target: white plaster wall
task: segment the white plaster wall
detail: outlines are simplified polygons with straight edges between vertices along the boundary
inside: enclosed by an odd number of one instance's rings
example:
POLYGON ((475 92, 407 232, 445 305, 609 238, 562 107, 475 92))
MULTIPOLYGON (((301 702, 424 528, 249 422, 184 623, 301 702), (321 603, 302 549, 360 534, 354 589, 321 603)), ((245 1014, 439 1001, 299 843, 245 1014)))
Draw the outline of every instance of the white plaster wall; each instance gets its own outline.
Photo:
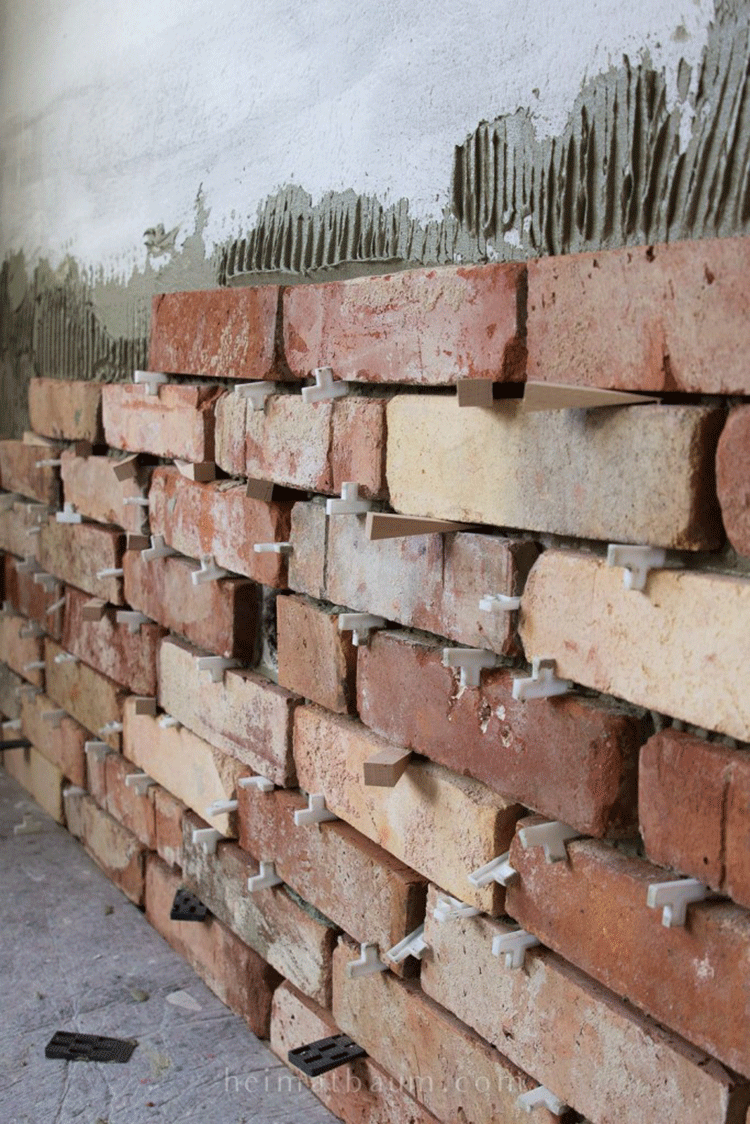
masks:
POLYGON ((325 191, 352 188, 392 203, 405 196, 417 218, 440 217, 447 199, 453 150, 480 121, 528 106, 540 134, 559 132, 584 81, 629 57, 636 61, 648 50, 653 63, 665 70, 674 99, 680 58, 697 67, 713 12, 713 0, 526 0, 213 0, 0 0, 0 253, 20 249, 58 264, 67 253, 108 275, 123 274, 144 261, 143 231, 158 223, 190 233, 195 195, 201 184, 210 214, 205 236, 207 247, 249 226, 261 201, 285 184, 298 183, 318 199, 325 191))

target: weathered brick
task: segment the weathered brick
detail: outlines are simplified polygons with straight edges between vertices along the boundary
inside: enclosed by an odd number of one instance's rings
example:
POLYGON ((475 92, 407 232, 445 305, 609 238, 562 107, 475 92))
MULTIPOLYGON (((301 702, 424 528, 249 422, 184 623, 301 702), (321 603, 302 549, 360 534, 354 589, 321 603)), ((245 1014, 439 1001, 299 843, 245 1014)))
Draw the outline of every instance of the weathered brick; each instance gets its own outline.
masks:
POLYGON ((98 751, 87 754, 87 789, 89 794, 100 808, 107 810, 107 779, 106 760, 107 754, 98 751))
POLYGON ((563 410, 524 413, 519 403, 510 402, 495 410, 459 409, 452 397, 398 394, 388 405, 387 477, 392 506, 401 513, 593 538, 693 550, 719 548, 724 537, 714 485, 714 459, 724 411, 710 407, 657 405, 601 411, 563 410))
POLYGON ((641 1124, 645 1121, 670 1120, 693 1124, 731 1120, 748 1099, 748 1085, 736 1082, 717 1062, 662 1028, 547 949, 527 950, 523 970, 510 970, 491 953, 493 938, 511 931, 512 926, 483 916, 440 923, 432 917, 437 894, 431 887, 424 935, 431 952, 423 960, 421 979, 423 990, 574 1108, 599 1124, 641 1124))
POLYGON ((741 554, 750 556, 750 487, 748 483, 750 476, 750 406, 740 406, 731 411, 718 443, 716 465, 717 490, 724 524, 730 544, 741 554))
POLYGON ((37 746, 44 756, 61 770, 62 774, 76 786, 87 787, 86 778, 87 773, 84 746, 90 734, 68 714, 53 722, 43 717, 45 713, 59 709, 51 698, 42 693, 24 692, 21 697, 20 706, 21 727, 23 736, 37 746))
POLYGON ((412 760, 395 788, 376 788, 363 785, 363 762, 388 744, 357 722, 312 706, 299 708, 295 714, 294 752, 300 786, 308 793, 324 793, 329 809, 416 871, 463 900, 494 913, 502 908, 502 889, 495 883, 484 889, 473 889, 466 876, 507 849, 522 808, 504 799, 477 781, 459 776, 432 762, 412 760))
POLYGON ((317 367, 330 366, 338 377, 362 382, 452 384, 460 378, 475 377, 502 381, 523 379, 526 356, 524 332, 525 304, 525 266, 504 264, 473 267, 448 267, 315 285, 293 286, 283 291, 285 357, 292 371, 304 377, 317 367))
POLYGON ((228 378, 256 379, 279 378, 282 372, 275 345, 279 290, 276 285, 163 294, 153 297, 149 349, 149 369, 157 371, 228 378))
POLYGON ((663 927, 660 909, 648 909, 646 902, 649 884, 671 880, 667 871, 643 860, 630 857, 600 841, 584 840, 567 843, 568 861, 546 863, 542 847, 523 848, 517 837, 511 848, 510 861, 520 877, 508 886, 505 910, 540 941, 669 1028, 745 1076, 750 1075, 750 1008, 747 964, 750 960, 750 913, 722 900, 689 905, 686 926, 663 927))
POLYGON ((159 699, 162 707, 195 733, 238 761, 280 785, 293 785, 295 776, 292 749, 292 723, 294 710, 303 700, 255 672, 243 669, 225 670, 222 682, 214 683, 207 672, 197 670, 196 657, 204 654, 185 642, 172 638, 162 641, 159 657, 159 699))
POLYGON ((372 635, 368 645, 358 647, 357 706, 361 720, 381 736, 463 774, 475 777, 496 791, 593 836, 614 836, 631 834, 637 823, 638 748, 646 736, 645 723, 622 710, 597 700, 572 697, 521 702, 512 699, 513 675, 507 668, 482 671, 480 688, 460 690, 457 670, 442 667, 442 643, 403 632, 379 631, 372 635))
POLYGON ((249 772, 234 758, 182 727, 162 728, 156 719, 148 715, 137 715, 135 700, 127 699, 124 706, 123 751, 128 758, 200 815, 213 827, 225 835, 236 836, 238 827, 236 813, 224 813, 211 817, 206 814, 206 810, 215 800, 235 799, 238 780, 249 772))
POLYGON ((607 567, 605 560, 586 554, 551 550, 542 555, 532 570, 523 594, 520 631, 527 657, 555 658, 558 675, 631 702, 734 737, 750 741, 750 697, 736 690, 737 666, 743 666, 748 643, 750 612, 750 581, 708 572, 662 570, 650 572, 645 592, 629 591, 623 587, 623 569, 607 567), (699 621, 710 622, 710 627, 695 627, 699 621))
POLYGON ((172 631, 180 634, 198 647, 214 653, 254 663, 258 651, 261 604, 261 586, 246 578, 227 578, 213 582, 193 583, 191 575, 200 568, 198 561, 178 556, 145 560, 141 552, 129 550, 125 552, 123 560, 125 601, 132 607, 172 631))
POLYGON ((224 393, 220 386, 212 385, 166 384, 159 388, 156 395, 147 394, 141 385, 119 383, 102 387, 102 415, 107 443, 114 448, 135 452, 143 452, 166 458, 178 458, 197 463, 214 460, 215 401, 224 393))
MULTIPOLYGON (((437 1119, 415 1100, 380 1066, 369 1057, 363 1057, 347 1065, 344 1070, 333 1070, 312 1080, 295 1068, 295 1077, 308 1086, 329 1110, 347 1124, 392 1124, 396 1121, 412 1124, 438 1124, 437 1119)), ((274 992, 270 1028, 270 1047, 287 1065, 289 1051, 312 1042, 341 1033, 329 1012, 300 993, 285 980, 274 992)))
POLYGON ((52 520, 42 527, 39 537, 39 561, 43 569, 91 595, 119 606, 123 604, 122 578, 118 576, 97 577, 98 572, 122 568, 122 557, 125 546, 125 536, 121 531, 93 523, 67 524, 52 520))
POLYGON ((50 698, 88 730, 117 750, 120 746, 120 734, 116 732, 105 734, 101 733, 102 728, 111 722, 121 722, 123 701, 127 693, 113 681, 81 661, 55 662, 55 658, 66 650, 49 638, 45 641, 46 681, 46 690, 50 698))
POLYGON ((60 491, 59 468, 49 466, 37 467, 37 462, 55 458, 60 454, 57 450, 47 445, 34 445, 18 440, 0 440, 0 480, 4 489, 56 508, 59 502, 60 491))
POLYGON ((632 390, 748 394, 750 383, 745 359, 748 311, 750 307, 745 284, 750 258, 750 244, 746 238, 696 240, 536 259, 528 263, 528 375, 530 379, 632 390))
POLYGON ((32 637, 22 637, 21 632, 29 623, 26 617, 12 613, 1 613, 0 618, 0 659, 19 675, 36 686, 44 686, 44 668, 38 669, 30 665, 44 660, 42 639, 32 637))
POLYGON ((47 378, 33 378, 28 385, 28 401, 31 426, 34 431, 47 437, 71 440, 85 440, 97 445, 103 441, 103 430, 101 420, 101 401, 102 385, 96 382, 47 378))
POLYGON ((36 553, 38 529, 47 518, 48 510, 45 505, 34 501, 25 500, 17 494, 9 493, 10 498, 15 497, 15 501, 0 509, 0 548, 21 558, 36 553))
POLYGON ((148 523, 144 506, 124 503, 125 499, 144 496, 149 476, 143 469, 134 476, 122 481, 118 480, 114 471, 115 460, 106 456, 77 456, 73 450, 66 450, 61 455, 61 473, 65 503, 72 503, 79 514, 97 521, 118 526, 135 533, 141 532, 148 523))
POLYGON ((182 867, 182 817, 187 808, 176 796, 158 784, 154 789, 154 799, 156 842, 156 852, 163 861, 171 866, 182 867))
POLYGON ((417 928, 424 918, 426 884, 423 878, 343 821, 323 823, 318 830, 294 826, 294 812, 306 806, 307 800, 299 794, 281 790, 265 794, 253 788, 239 789, 240 846, 261 860, 274 860, 276 871, 291 888, 304 896, 344 931, 359 942, 376 942, 383 953, 417 928))
POLYGON ((3 751, 2 762, 7 773, 11 776, 30 794, 40 807, 59 823, 63 823, 63 800, 62 795, 64 779, 60 768, 49 760, 39 749, 32 745, 27 747, 3 751))
POLYGON ((726 869, 724 890, 734 900, 750 908, 750 764, 745 753, 736 757, 732 774, 732 780, 728 795, 724 844, 726 869))
POLYGON ((19 719, 21 711, 21 700, 23 692, 24 680, 13 672, 6 664, 0 662, 0 714, 11 720, 19 719))
POLYGON ((154 471, 149 496, 151 533, 163 535, 167 545, 192 558, 212 555, 218 565, 267 585, 283 588, 286 584, 287 566, 284 554, 254 552, 254 543, 289 541, 292 501, 266 502, 246 497, 244 486, 234 482, 199 483, 188 480, 175 468, 159 468, 154 471))
POLYGON ((144 898, 144 880, 146 851, 132 833, 96 804, 90 796, 76 793, 65 797, 65 810, 69 830, 79 838, 87 851, 104 872, 135 905, 142 905, 144 898))
POLYGON ((357 651, 352 642, 351 633, 340 633, 338 626, 338 609, 303 597, 290 596, 276 598, 277 618, 278 670, 279 684, 316 703, 338 713, 351 713, 355 710, 357 651))
POLYGON ((232 842, 219 843, 216 855, 206 854, 201 845, 192 843, 192 833, 195 828, 205 827, 205 822, 188 810, 183 817, 183 873, 186 883, 218 918, 303 993, 330 1008, 331 998, 331 958, 337 930, 308 904, 281 885, 251 894, 247 892, 247 879, 260 871, 258 865, 249 854, 232 842))
MULTIPOLYGON (((53 638, 59 639, 62 633, 62 626, 64 613, 63 606, 57 607, 53 613, 48 612, 52 607, 58 604, 65 589, 62 582, 49 589, 34 580, 34 573, 18 571, 19 560, 13 556, 6 554, 4 560, 4 579, 5 595, 15 610, 38 624, 53 638)), ((41 566, 37 565, 37 569, 41 571, 41 566)))
MULTIPOLYGON (((440 1120, 476 1124, 497 1120, 507 1124, 528 1124, 527 1111, 516 1103, 519 1095, 538 1085, 477 1034, 421 992, 415 982, 400 980, 388 971, 348 980, 345 965, 359 956, 359 950, 342 940, 334 953, 333 1017, 338 1025, 409 1092, 440 1120)), ((538 1124, 554 1124, 559 1119, 540 1107, 533 1114, 538 1124)))
POLYGON ((175 894, 182 884, 179 872, 172 871, 156 855, 149 855, 146 862, 145 895, 146 917, 163 938, 187 961, 216 995, 234 1012, 244 1018, 254 1033, 262 1038, 269 1035, 273 992, 280 980, 279 974, 219 920, 209 915, 203 923, 171 921, 169 915, 175 894))
POLYGON ((116 611, 112 608, 107 609, 99 620, 86 620, 83 615, 83 608, 89 599, 87 595, 72 587, 66 589, 66 602, 61 645, 93 668, 135 694, 155 697, 157 688, 156 660, 159 644, 166 630, 153 622, 142 623, 134 634, 126 623, 116 623, 116 611))
POLYGON ((106 811, 125 827, 149 850, 154 850, 156 845, 155 819, 153 787, 141 795, 133 787, 126 785, 126 776, 141 772, 138 766, 117 753, 110 753, 102 758, 105 773, 106 811))
POLYGON ((274 481, 278 484, 330 494, 340 492, 343 481, 358 481, 362 495, 383 497, 385 466, 385 399, 353 397, 307 404, 300 395, 273 395, 267 398, 263 410, 255 410, 250 400, 228 393, 220 399, 216 408, 216 462, 229 474, 274 481))
POLYGON ((522 588, 527 574, 538 553, 535 543, 510 540, 496 535, 462 532, 368 541, 363 517, 326 517, 324 508, 314 503, 296 504, 292 518, 293 553, 289 573, 290 586, 296 591, 362 612, 370 612, 406 626, 432 632, 472 647, 483 647, 505 655, 519 652, 514 613, 480 611, 478 601, 488 593, 517 594, 522 588))

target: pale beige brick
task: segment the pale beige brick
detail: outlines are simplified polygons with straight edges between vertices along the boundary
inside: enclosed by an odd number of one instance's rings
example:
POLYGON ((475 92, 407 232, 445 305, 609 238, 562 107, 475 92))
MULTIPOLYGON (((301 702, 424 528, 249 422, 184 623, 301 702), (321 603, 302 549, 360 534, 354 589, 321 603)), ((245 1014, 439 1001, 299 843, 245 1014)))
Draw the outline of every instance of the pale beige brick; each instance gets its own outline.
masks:
POLYGON ((59 823, 63 823, 63 804, 62 793, 64 782, 63 774, 58 766, 50 761, 34 746, 3 751, 2 762, 7 773, 20 783, 25 790, 30 794, 43 810, 59 823))
POLYGON ((82 516, 107 524, 112 524, 138 534, 147 526, 147 511, 142 505, 124 503, 125 500, 145 496, 149 475, 143 470, 136 476, 120 481, 115 475, 114 466, 119 462, 108 456, 77 456, 73 450, 65 450, 61 456, 61 471, 64 501, 72 504, 82 516))
POLYGON ((122 722, 122 708, 126 692, 114 682, 81 661, 55 662, 55 657, 66 651, 54 641, 46 640, 45 645, 46 677, 46 690, 51 699, 94 735, 119 751, 120 743, 120 732, 101 733, 102 729, 111 722, 122 722))
POLYGON ((30 381, 28 390, 30 420, 33 430, 49 438, 63 438, 69 440, 86 440, 95 444, 104 440, 101 419, 101 384, 82 380, 65 380, 50 378, 34 378, 30 381))
POLYGON ((58 522, 53 519, 40 529, 38 561, 43 569, 91 595, 117 605, 124 605, 122 577, 116 575, 99 577, 97 573, 122 568, 122 557, 125 546, 125 535, 121 531, 94 523, 67 524, 58 522))

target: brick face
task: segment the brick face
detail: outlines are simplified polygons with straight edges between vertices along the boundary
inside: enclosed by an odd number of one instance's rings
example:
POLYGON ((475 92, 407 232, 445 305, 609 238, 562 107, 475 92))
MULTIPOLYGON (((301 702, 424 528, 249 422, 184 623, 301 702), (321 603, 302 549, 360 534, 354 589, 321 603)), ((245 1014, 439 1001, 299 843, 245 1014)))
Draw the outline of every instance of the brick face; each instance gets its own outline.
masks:
POLYGON ((330 366, 338 378, 363 382, 437 384, 454 384, 459 378, 474 377, 503 381, 523 379, 526 355, 523 322, 525 267, 505 264, 469 268, 453 267, 400 273, 389 276, 290 288, 284 290, 284 343, 286 359, 292 371, 305 378, 315 367, 330 366))
POLYGON ((718 443, 716 468, 718 493, 724 524, 730 543, 741 555, 750 556, 750 490, 748 486, 750 475, 750 406, 740 406, 731 411, 718 443))
POLYGON ((34 378, 29 382, 28 401, 31 426, 34 431, 48 438, 61 438, 69 440, 85 440, 98 445, 102 440, 101 405, 102 385, 95 382, 41 378, 34 378))
POLYGON ((79 838, 87 851, 104 872, 135 905, 143 905, 145 887, 144 880, 146 851, 133 834, 94 802, 89 795, 76 795, 65 796, 65 809, 69 830, 79 838))
POLYGON ((53 763, 36 746, 32 746, 4 751, 2 763, 7 773, 14 778, 53 819, 59 823, 63 823, 63 802, 62 798, 63 776, 59 767, 53 763))
POLYGON ((93 668, 135 694, 154 697, 157 689, 156 672, 156 659, 160 641, 166 630, 151 622, 143 623, 134 634, 125 623, 117 623, 115 609, 108 609, 98 621, 85 620, 83 616, 83 607, 89 599, 87 595, 72 587, 67 587, 64 622, 61 644, 64 648, 78 656, 93 668))
POLYGON ((126 535, 115 529, 93 523, 68 524, 59 523, 53 520, 42 527, 39 537, 39 560, 43 569, 91 595, 119 606, 124 604, 121 576, 97 576, 100 571, 121 568, 126 535))
POLYGON ((148 477, 144 469, 135 477, 119 482, 112 467, 115 463, 111 457, 101 456, 82 457, 67 449, 61 455, 62 464, 61 469, 65 502, 72 503, 79 514, 96 521, 115 525, 135 533, 141 532, 148 522, 142 506, 124 503, 125 499, 144 496, 148 477))
POLYGON ((53 589, 48 590, 40 584, 34 581, 34 573, 18 571, 19 560, 12 556, 6 554, 4 560, 4 574, 5 596, 16 611, 36 622, 51 636, 57 639, 61 636, 64 612, 62 605, 50 614, 49 609, 58 602, 64 591, 64 587, 61 582, 53 589))
POLYGON ((352 642, 351 633, 340 633, 338 626, 338 609, 300 597, 278 597, 276 602, 277 618, 278 672, 280 685, 336 713, 351 713, 355 709, 357 652, 352 642))
POLYGON ((507 668, 482 672, 480 687, 460 691, 457 671, 442 666, 442 643, 402 632, 378 631, 367 645, 358 649, 358 710, 363 722, 389 741, 416 751, 460 773, 471 775, 495 790, 589 835, 631 835, 635 827, 638 748, 645 736, 645 724, 624 711, 592 699, 572 698, 518 702, 512 696, 513 675, 507 668))
MULTIPOLYGON (((66 650, 49 639, 45 643, 46 679, 46 691, 58 706, 65 710, 95 736, 99 737, 99 731, 109 722, 122 722, 122 707, 126 692, 113 681, 81 661, 56 663, 55 658, 66 650)), ((100 737, 114 749, 120 749, 120 733, 114 732, 100 737)))
POLYGON ((58 708, 51 698, 42 693, 34 694, 27 692, 21 696, 20 706, 23 737, 28 738, 75 786, 86 787, 86 761, 84 745, 89 736, 87 731, 70 716, 63 716, 57 725, 44 718, 44 713, 58 708))
POLYGON ((102 387, 103 421, 107 443, 113 448, 136 452, 143 452, 167 458, 178 458, 194 462, 214 461, 215 405, 222 392, 222 388, 209 384, 204 386, 169 384, 160 387, 156 395, 147 394, 145 388, 139 385, 113 384, 102 387))
POLYGON ((52 467, 37 467, 37 462, 55 458, 60 454, 56 449, 45 445, 31 445, 18 440, 1 440, 0 445, 0 482, 5 490, 18 493, 28 498, 55 508, 58 504, 60 494, 59 469, 52 467))

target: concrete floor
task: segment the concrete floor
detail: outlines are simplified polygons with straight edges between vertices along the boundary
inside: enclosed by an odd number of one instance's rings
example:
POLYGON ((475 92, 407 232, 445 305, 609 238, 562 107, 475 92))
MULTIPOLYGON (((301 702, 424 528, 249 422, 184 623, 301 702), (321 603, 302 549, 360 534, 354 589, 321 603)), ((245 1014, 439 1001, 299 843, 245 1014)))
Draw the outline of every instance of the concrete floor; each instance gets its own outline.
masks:
POLYGON ((116 889, 71 836, 47 817, 16 783, 0 770, 0 878, 2 974, 0 978, 0 1120, 5 1124, 175 1124, 200 1120, 202 1124, 249 1124, 253 1122, 322 1124, 336 1119, 206 987, 193 971, 150 926, 142 913, 116 889), (44 1048, 57 1029, 139 1040, 128 1064, 101 1064, 44 1059, 44 1048), (13 834, 27 812, 42 828, 34 834, 13 834))

